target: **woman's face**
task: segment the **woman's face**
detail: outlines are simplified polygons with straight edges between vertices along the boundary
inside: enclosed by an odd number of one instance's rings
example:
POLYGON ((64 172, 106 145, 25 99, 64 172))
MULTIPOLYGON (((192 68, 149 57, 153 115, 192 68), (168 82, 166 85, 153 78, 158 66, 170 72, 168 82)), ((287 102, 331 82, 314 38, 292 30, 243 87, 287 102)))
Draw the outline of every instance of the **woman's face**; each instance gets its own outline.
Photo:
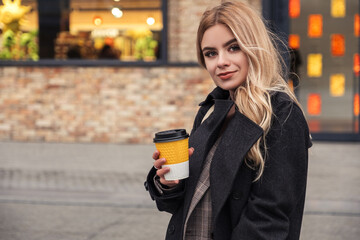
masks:
POLYGON ((247 57, 240 48, 235 37, 228 27, 222 24, 216 24, 205 31, 201 44, 202 53, 204 57, 206 68, 216 85, 225 90, 229 90, 232 97, 233 96, 234 90, 245 82, 247 76, 249 64, 248 63, 247 57))

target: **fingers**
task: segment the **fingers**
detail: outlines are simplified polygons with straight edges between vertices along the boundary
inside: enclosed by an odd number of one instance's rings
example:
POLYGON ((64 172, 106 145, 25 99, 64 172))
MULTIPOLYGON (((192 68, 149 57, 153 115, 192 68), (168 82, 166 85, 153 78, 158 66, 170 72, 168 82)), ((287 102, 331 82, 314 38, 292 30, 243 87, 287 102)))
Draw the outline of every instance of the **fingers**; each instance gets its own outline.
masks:
POLYGON ((162 158, 160 159, 155 160, 154 164, 154 168, 157 169, 161 169, 163 164, 165 164, 166 160, 167 159, 162 158))
POLYGON ((157 149, 153 154, 152 158, 155 160, 157 160, 159 157, 160 153, 157 149))
POLYGON ((175 185, 179 184, 179 180, 173 180, 169 181, 164 178, 164 175, 170 171, 170 168, 168 167, 164 167, 164 168, 157 170, 156 174, 160 177, 160 183, 169 187, 175 186, 175 185))
POLYGON ((194 152, 194 148, 192 147, 190 148, 189 149, 189 158, 194 152))
POLYGON ((160 178, 160 183, 169 187, 172 187, 178 184, 179 184, 179 180, 168 181, 163 178, 160 178))

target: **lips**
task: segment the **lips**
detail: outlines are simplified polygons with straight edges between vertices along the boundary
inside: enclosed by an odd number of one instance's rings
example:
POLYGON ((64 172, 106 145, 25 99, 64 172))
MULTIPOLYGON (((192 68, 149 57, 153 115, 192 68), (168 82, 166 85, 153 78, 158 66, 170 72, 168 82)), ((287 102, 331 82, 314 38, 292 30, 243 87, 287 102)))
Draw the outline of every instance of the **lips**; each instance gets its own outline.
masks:
POLYGON ((225 80, 229 79, 230 78, 234 75, 236 71, 227 71, 229 72, 224 72, 217 75, 220 79, 225 80))

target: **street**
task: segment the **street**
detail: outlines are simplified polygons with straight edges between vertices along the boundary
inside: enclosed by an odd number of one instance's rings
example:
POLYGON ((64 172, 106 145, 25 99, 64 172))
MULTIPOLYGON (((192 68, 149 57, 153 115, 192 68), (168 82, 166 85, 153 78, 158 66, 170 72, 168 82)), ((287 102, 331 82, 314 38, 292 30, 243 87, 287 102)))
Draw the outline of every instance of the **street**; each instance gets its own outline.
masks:
MULTIPOLYGON (((152 164, 151 156, 154 149, 154 145, 80 144, 0 142, 0 240, 88 240, 92 239, 105 240, 129 240, 164 239, 166 228, 170 215, 156 211, 155 204, 144 189, 143 184, 146 175, 152 164)), ((360 234, 360 157, 360 143, 333 143, 315 142, 310 151, 309 172, 306 206, 301 236, 301 240, 314 240, 357 239, 360 234)))

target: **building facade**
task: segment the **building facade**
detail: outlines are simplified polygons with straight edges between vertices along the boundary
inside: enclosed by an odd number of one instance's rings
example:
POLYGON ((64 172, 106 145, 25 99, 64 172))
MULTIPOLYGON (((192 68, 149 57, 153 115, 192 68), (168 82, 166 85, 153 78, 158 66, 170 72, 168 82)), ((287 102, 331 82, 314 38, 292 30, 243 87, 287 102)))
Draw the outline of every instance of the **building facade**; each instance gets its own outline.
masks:
MULTIPOLYGON (((197 27, 202 12, 213 5, 219 4, 220 0, 174 0, 152 1, 154 6, 145 6, 145 1, 131 1, 136 5, 122 6, 123 17, 127 16, 125 10, 133 11, 133 17, 128 17, 135 28, 142 29, 141 24, 135 22, 144 14, 155 18, 155 24, 150 28, 153 40, 157 41, 156 51, 147 53, 139 61, 137 48, 140 41, 132 41, 128 36, 141 33, 128 31, 126 23, 107 23, 108 16, 103 14, 104 6, 96 5, 93 9, 91 4, 86 8, 77 0, 61 5, 66 11, 60 13, 58 32, 49 40, 52 29, 42 25, 40 20, 33 26, 29 25, 27 30, 30 34, 32 27, 46 32, 38 33, 39 44, 38 59, 0 59, 0 141, 65 142, 142 143, 151 143, 155 132, 172 128, 184 128, 190 131, 199 104, 214 87, 212 80, 205 70, 197 64, 195 42, 197 27), (89 36, 93 37, 93 46, 111 44, 117 51, 117 59, 91 57, 91 51, 86 51, 87 58, 83 60, 89 36), (70 54, 71 44, 75 42, 80 45, 80 55, 70 54), (110 38, 109 34, 113 34, 115 28, 119 35, 124 34, 121 38, 110 38), (86 23, 87 16, 91 23, 86 23), (102 25, 96 25, 100 21, 102 25)), ((309 111, 308 96, 314 93, 310 90, 301 92, 301 83, 299 87, 302 104, 310 121, 313 135, 319 138, 356 140, 359 134, 358 123, 359 114, 356 110, 356 100, 357 86, 351 86, 349 91, 353 92, 351 105, 352 117, 348 122, 341 121, 334 127, 322 132, 321 125, 324 121, 321 114, 312 115, 309 111), (353 124, 350 130, 336 130, 338 126, 343 126, 353 124)), ((260 12, 271 13, 269 19, 279 15, 270 7, 258 0, 248 0, 260 12)), ((33 4, 33 11, 28 11, 34 23, 37 15, 39 19, 44 19, 37 1, 23 0, 22 5, 33 4)), ((288 33, 295 35, 300 30, 294 27, 298 18, 274 19, 291 27, 288 33)), ((283 3, 279 8, 286 17, 293 1, 274 1, 283 3)), ((353 73, 353 64, 342 63, 339 68, 353 73)), ((304 69, 305 62, 300 69, 302 78, 310 79, 304 69)), ((304 80, 304 87, 308 88, 310 80, 304 80)), ((306 13, 306 7, 302 6, 302 14, 306 13)), ((326 105, 326 97, 321 104, 326 105)), ((351 83, 358 83, 358 78, 351 83)), ((307 15, 302 21, 306 23, 307 15)), ((312 47, 315 43, 309 42, 312 47)))

